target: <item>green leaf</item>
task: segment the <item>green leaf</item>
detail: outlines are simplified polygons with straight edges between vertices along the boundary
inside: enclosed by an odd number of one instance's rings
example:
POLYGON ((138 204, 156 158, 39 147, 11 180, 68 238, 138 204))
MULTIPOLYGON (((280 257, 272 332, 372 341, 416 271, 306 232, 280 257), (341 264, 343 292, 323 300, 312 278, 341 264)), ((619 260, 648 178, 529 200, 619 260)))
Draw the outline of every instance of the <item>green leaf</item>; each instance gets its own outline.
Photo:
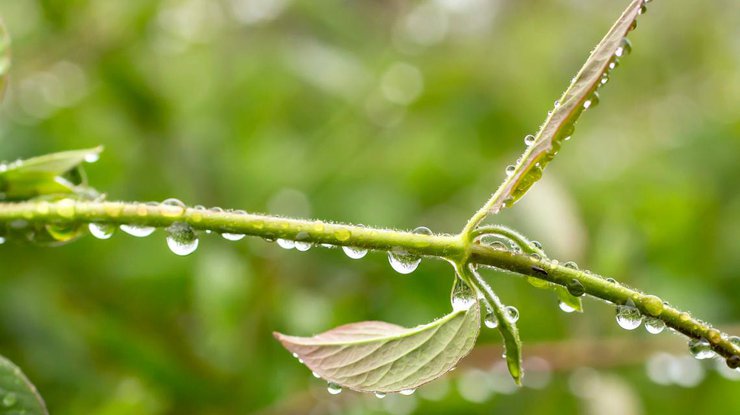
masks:
POLYGON ((491 288, 477 272, 472 264, 465 266, 456 266, 456 272, 463 276, 461 278, 475 285, 478 290, 484 297, 491 307, 494 314, 498 321, 497 328, 502 336, 504 343, 505 356, 508 369, 516 384, 521 386, 521 378, 523 377, 521 343, 517 326, 509 317, 505 306, 491 288))
MULTIPOLYGON (((584 103, 588 100, 592 100, 594 94, 601 83, 602 76, 609 73, 611 62, 617 59, 616 55, 618 50, 623 47, 622 41, 634 26, 644 0, 633 0, 620 17, 592 52, 570 85, 559 99, 558 104, 548 116, 535 136, 534 143, 527 148, 515 167, 513 173, 507 177, 484 207, 487 214, 495 214, 505 207, 509 207, 524 195, 531 186, 541 178, 545 166, 552 160, 559 150, 563 141, 567 140, 573 133, 575 123, 584 110, 584 103)), ((485 216, 479 216, 475 218, 479 223, 485 216)))
POLYGON ((454 368, 460 359, 467 355, 474 346, 480 327, 480 305, 474 301, 470 308, 453 312, 429 324, 410 329, 383 322, 372 321, 348 324, 311 337, 297 337, 274 333, 275 337, 317 375, 329 382, 357 391, 386 393, 412 389, 435 379, 454 368))
POLYGON ((10 38, 4 26, 4 22, 0 18, 0 101, 2 100, 10 67, 10 38))
POLYGON ((27 378, 16 365, 4 357, 0 356, 0 415, 13 415, 17 414, 36 415, 49 415, 42 398, 38 393, 35 387, 27 378))
POLYGON ((54 153, 50 154, 0 165, 0 191, 4 194, 6 199, 13 200, 23 200, 42 195, 79 193, 89 190, 86 186, 84 175, 79 169, 84 161, 92 161, 97 159, 102 147, 54 153))

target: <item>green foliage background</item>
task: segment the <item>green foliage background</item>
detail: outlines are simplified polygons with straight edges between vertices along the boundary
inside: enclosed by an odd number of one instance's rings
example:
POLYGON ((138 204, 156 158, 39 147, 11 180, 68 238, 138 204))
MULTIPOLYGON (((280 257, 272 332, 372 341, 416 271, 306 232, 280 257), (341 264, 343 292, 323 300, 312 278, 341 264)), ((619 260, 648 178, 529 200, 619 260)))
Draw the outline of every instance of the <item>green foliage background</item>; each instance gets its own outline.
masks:
MULTIPOLYGON (((0 114, 0 158, 9 159, 104 144, 102 160, 88 169, 92 184, 116 200, 159 200, 175 196, 189 203, 404 228, 426 225, 439 232, 457 232, 502 179, 504 168, 522 151, 522 136, 535 130, 554 100, 627 2, 611 0, 320 1, 260 0, 111 1, 3 0, 0 9, 14 41, 11 86, 0 114)), ((472 362, 426 388, 449 389, 438 402, 429 393, 382 400, 347 393, 334 397, 271 338, 272 329, 304 336, 352 321, 375 319, 407 325, 424 323, 447 312, 452 273, 446 264, 425 261, 411 277, 394 274, 381 253, 354 262, 335 249, 289 252, 259 240, 229 241, 203 234, 199 251, 184 259, 168 253, 161 231, 143 241, 121 234, 106 242, 89 238, 55 249, 4 244, 0 250, 0 352, 18 364, 38 386, 53 414, 440 413, 719 413, 740 409, 738 383, 719 375, 713 362, 702 362, 703 378, 690 387, 655 384, 646 373, 644 342, 660 342, 660 349, 684 356, 683 338, 618 330, 610 306, 587 300, 583 316, 560 313, 553 296, 512 277, 488 274, 503 300, 518 307, 525 351, 560 350, 545 357, 554 370, 545 389, 527 388, 510 395, 498 372, 470 381, 501 360, 494 352, 473 354, 472 362), (595 339, 623 346, 608 352, 590 347, 595 339)), ((740 315, 740 162, 740 12, 733 1, 655 0, 631 37, 634 49, 602 92, 602 104, 584 116, 575 135, 526 199, 497 219, 541 241, 551 256, 576 262, 662 297, 738 334, 740 315)), ((500 340, 488 329, 478 342, 484 352, 500 340)))

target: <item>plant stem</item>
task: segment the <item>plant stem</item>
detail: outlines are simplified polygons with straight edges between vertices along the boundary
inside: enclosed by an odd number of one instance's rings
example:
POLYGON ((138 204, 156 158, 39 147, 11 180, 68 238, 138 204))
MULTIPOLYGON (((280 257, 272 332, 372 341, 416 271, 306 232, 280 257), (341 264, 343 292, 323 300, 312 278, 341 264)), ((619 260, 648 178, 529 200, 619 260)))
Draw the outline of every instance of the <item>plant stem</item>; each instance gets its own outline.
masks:
POLYGON ((545 260, 483 245, 469 243, 465 235, 420 234, 409 232, 312 220, 305 220, 238 212, 189 208, 149 203, 103 202, 82 202, 65 199, 55 202, 40 201, 11 203, 0 203, 0 229, 11 230, 33 224, 72 224, 101 223, 119 225, 124 224, 144 226, 167 227, 177 222, 187 223, 196 230, 209 230, 221 233, 237 233, 271 239, 281 238, 319 244, 357 247, 381 251, 403 250, 413 254, 450 260, 459 263, 468 263, 490 266, 554 283, 566 287, 576 281, 582 285, 587 294, 617 305, 633 303, 643 315, 657 318, 665 322, 667 326, 691 338, 708 340, 715 352, 727 359, 740 354, 740 348, 732 344, 724 333, 694 318, 688 313, 665 304, 658 297, 645 294, 587 271, 580 271, 560 265, 556 260, 545 260))

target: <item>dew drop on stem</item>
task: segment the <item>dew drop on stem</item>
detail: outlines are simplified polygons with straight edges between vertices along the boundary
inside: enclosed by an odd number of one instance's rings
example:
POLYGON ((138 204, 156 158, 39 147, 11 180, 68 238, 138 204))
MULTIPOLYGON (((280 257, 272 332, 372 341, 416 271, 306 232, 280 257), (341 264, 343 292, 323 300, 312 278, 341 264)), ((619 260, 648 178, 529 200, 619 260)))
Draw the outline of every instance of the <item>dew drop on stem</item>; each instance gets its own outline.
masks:
POLYGON ((563 266, 570 269, 577 270, 579 269, 578 264, 572 261, 569 261, 565 263, 564 262, 563 266))
POLYGON ((645 318, 644 324, 646 331, 652 334, 659 334, 665 329, 666 325, 663 321, 657 318, 651 317, 645 318))
POLYGON ((701 359, 700 360, 713 358, 716 354, 712 349, 710 343, 705 339, 691 339, 688 343, 689 352, 697 359, 701 359))
POLYGON ((191 254, 196 250, 199 244, 199 240, 193 229, 187 224, 183 222, 175 222, 166 229, 167 235, 167 244, 171 251, 177 255, 184 256, 191 254))
POLYGON ((535 143, 535 136, 530 134, 531 135, 527 135, 524 137, 524 141, 525 145, 530 146, 535 143))
POLYGON ((364 257, 365 257, 369 250, 362 248, 347 246, 343 246, 342 249, 347 256, 348 257, 352 259, 360 259, 364 257))
POLYGON ((111 238, 115 231, 115 226, 113 225, 102 223, 90 223, 88 226, 89 231, 95 238, 103 240, 111 238))
POLYGON ((585 293, 585 289, 583 285, 580 281, 576 279, 572 279, 572 280, 568 282, 566 287, 569 293, 574 296, 577 297, 583 296, 585 293))
POLYGON ((493 329, 498 327, 499 323, 498 319, 495 314, 492 310, 488 310, 484 319, 484 323, 487 328, 493 329))
POLYGON ((634 305, 628 304, 617 306, 616 316, 616 320, 619 326, 627 330, 633 330, 639 327, 642 323, 643 317, 638 309, 634 305))
POLYGON ((146 237, 150 235, 155 231, 155 227, 145 226, 127 224, 123 224, 119 226, 122 231, 132 236, 139 237, 146 237))
POLYGON ((506 316, 508 320, 512 323, 516 323, 518 321, 519 317, 519 312, 517 308, 513 306, 507 306, 505 309, 506 316))
POLYGON ((455 282, 454 280, 451 296, 451 304, 454 311, 464 311, 469 309, 476 301, 476 296, 474 290, 459 277, 455 277, 455 282))
POLYGON ((246 236, 245 234, 231 233, 221 233, 221 236, 225 239, 231 241, 238 241, 242 239, 246 236))
POLYGON ((281 248, 289 250, 294 248, 295 246, 295 242, 291 240, 287 239, 278 238, 276 241, 277 243, 281 248))

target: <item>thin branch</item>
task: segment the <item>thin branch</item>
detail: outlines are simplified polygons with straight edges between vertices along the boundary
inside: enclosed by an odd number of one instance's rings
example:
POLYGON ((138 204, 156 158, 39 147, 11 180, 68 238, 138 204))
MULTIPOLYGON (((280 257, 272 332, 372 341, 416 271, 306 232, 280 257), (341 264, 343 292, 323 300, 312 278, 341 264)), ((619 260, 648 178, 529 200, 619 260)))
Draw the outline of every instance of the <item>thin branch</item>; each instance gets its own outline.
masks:
POLYGON ((143 226, 167 227, 177 222, 186 223, 196 230, 208 230, 221 233, 235 233, 271 239, 279 238, 302 241, 308 243, 358 247, 375 250, 392 252, 399 249, 417 255, 490 266, 547 281, 566 287, 579 284, 585 293, 617 305, 635 305, 643 315, 661 319, 669 327, 691 338, 707 340, 715 352, 727 359, 736 362, 740 357, 740 347, 731 342, 728 335, 667 304, 654 295, 648 295, 586 271, 580 271, 561 265, 556 261, 477 244, 471 244, 460 235, 431 235, 312 220, 293 219, 274 216, 180 207, 153 203, 95 202, 81 202, 66 199, 56 202, 40 202, 0 203, 0 224, 6 232, 32 224, 73 224, 100 223, 119 225, 124 224, 143 226))

